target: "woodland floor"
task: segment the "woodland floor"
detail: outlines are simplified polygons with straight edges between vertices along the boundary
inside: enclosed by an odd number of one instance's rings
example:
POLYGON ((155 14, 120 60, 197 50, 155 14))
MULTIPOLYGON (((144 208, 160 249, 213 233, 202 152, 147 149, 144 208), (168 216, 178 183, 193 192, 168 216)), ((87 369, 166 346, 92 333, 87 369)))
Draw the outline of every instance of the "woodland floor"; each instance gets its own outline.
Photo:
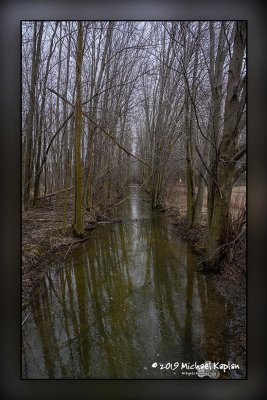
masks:
MULTIPOLYGON (((243 237, 243 241, 236 246, 234 255, 231 262, 225 261, 220 265, 220 273, 208 274, 208 278, 212 281, 216 291, 223 295, 231 305, 231 310, 229 311, 228 328, 229 335, 228 340, 228 347, 229 361, 239 364, 241 369, 246 369, 246 247, 245 238, 243 237)), ((207 221, 207 210, 204 205, 202 210, 203 216, 200 225, 192 229, 187 229, 186 208, 186 195, 185 188, 181 186, 172 187, 172 192, 166 194, 163 203, 163 211, 169 218, 171 224, 175 226, 177 234, 191 245, 200 263, 205 257, 205 242, 208 236, 207 221)), ((232 211, 238 213, 241 208, 245 206, 246 191, 245 186, 235 187, 232 196, 232 211)), ((203 203, 206 204, 205 198, 203 203)), ((236 375, 237 379, 240 376, 236 375)))

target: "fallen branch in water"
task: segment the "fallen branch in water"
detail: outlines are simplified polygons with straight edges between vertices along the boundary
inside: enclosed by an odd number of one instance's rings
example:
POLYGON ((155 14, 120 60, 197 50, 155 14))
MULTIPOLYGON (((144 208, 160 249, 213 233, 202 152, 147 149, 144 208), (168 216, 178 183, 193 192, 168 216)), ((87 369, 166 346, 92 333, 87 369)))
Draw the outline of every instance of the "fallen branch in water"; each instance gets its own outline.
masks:
POLYGON ((65 260, 73 244, 73 242, 72 242, 69 247, 64 257, 64 261, 65 260))
POLYGON ((28 313, 28 314, 25 318, 22 323, 22 327, 30 315, 31 313, 32 312, 28 313))
POLYGON ((87 237, 74 241, 71 243, 64 257, 64 261, 65 260, 71 248, 74 244, 81 243, 86 241, 91 238, 89 237, 91 236, 87 236, 87 237))
MULTIPOLYGON (((101 221, 95 224, 94 226, 85 228, 90 230, 94 229, 98 226, 104 225, 112 223, 120 223, 123 221, 120 219, 111 219, 108 221, 101 221)), ((92 237, 88 236, 87 237, 74 241, 71 243, 64 257, 64 261, 65 260, 72 246, 73 245, 78 243, 82 243, 86 241, 92 237)), ((126 223, 130 225, 131 225, 138 229, 142 231, 141 228, 140 228, 133 224, 129 222, 126 223)))

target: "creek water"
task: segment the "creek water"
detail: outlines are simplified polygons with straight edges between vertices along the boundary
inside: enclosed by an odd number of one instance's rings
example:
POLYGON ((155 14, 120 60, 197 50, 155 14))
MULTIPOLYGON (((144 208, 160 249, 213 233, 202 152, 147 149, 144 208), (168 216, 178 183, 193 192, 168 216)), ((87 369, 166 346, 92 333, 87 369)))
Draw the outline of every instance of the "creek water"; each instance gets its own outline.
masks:
POLYGON ((201 379, 196 375, 184 374, 185 369, 181 368, 182 363, 202 363, 206 360, 223 362, 227 361, 226 346, 227 304, 224 298, 215 292, 210 285, 205 275, 197 272, 195 259, 189 246, 178 238, 165 216, 158 212, 151 210, 151 206, 136 194, 118 207, 116 217, 122 217, 123 223, 104 225, 96 229, 93 237, 69 254, 63 265, 56 264, 46 274, 34 293, 30 308, 31 313, 22 327, 22 378, 99 378, 110 379, 123 378, 181 379, 192 378, 201 379))

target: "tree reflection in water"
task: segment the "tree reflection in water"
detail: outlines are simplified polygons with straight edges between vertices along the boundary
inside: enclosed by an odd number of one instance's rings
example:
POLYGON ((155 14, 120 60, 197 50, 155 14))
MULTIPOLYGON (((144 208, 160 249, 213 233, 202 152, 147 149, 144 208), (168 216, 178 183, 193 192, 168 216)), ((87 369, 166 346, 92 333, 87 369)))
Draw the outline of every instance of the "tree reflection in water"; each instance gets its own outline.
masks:
POLYGON ((206 277, 196 271, 194 257, 185 243, 178 240, 164 217, 150 211, 149 205, 136 197, 123 205, 122 214, 139 217, 138 221, 133 224, 123 224, 111 225, 99 228, 95 237, 73 252, 57 272, 48 272, 34 295, 32 305, 32 313, 23 327, 23 378, 184 378, 179 371, 163 370, 151 367, 153 362, 181 362, 226 361, 225 354, 224 338, 226 326, 225 301, 211 290, 206 281, 206 277))

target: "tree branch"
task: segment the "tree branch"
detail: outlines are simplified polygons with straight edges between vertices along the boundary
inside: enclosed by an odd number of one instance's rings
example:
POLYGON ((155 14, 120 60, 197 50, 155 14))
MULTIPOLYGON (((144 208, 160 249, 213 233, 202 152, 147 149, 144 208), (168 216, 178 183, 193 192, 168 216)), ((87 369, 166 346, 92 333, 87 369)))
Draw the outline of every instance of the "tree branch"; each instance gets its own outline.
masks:
POLYGON ((233 157, 233 161, 237 161, 243 157, 245 155, 246 151, 246 145, 245 145, 241 147, 233 157))
POLYGON ((56 137, 60 132, 73 115, 74 113, 74 109, 65 120, 55 133, 51 139, 48 145, 40 167, 39 169, 33 177, 27 182, 26 186, 38 175, 40 174, 43 168, 47 158, 48 153, 52 144, 56 137))
POLYGON ((204 160, 196 144, 197 143, 194 143, 195 147, 195 148, 200 159, 204 167, 209 175, 211 176, 211 172, 204 160))
POLYGON ((234 184, 236 181, 241 175, 242 174, 246 171, 246 165, 242 165, 244 166, 239 167, 236 171, 234 175, 233 182, 234 184))
MULTIPOLYGON (((83 111, 83 115, 92 123, 97 127, 98 127, 101 132, 102 132, 107 136, 121 149, 129 156, 131 156, 135 158, 137 160, 141 162, 147 166, 151 169, 151 166, 145 161, 139 157, 133 154, 118 142, 116 138, 108 132, 102 127, 93 120, 87 113, 83 111)), ((63 101, 67 102, 70 106, 74 107, 74 106, 70 101, 60 94, 55 91, 55 90, 48 88, 50 91, 62 99, 63 101)))

